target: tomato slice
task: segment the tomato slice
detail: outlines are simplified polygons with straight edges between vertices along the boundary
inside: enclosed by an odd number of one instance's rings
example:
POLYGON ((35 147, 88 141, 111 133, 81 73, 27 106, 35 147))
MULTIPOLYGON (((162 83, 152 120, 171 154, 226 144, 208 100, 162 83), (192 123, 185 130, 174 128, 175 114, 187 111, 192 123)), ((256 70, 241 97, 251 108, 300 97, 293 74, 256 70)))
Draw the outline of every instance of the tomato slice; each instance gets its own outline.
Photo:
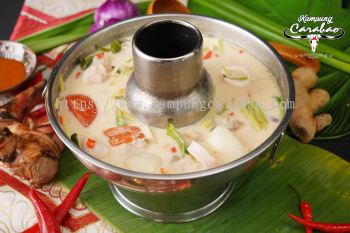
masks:
POLYGON ((112 146, 116 146, 122 144, 127 144, 132 142, 135 140, 140 139, 144 139, 145 137, 140 128, 135 126, 120 126, 116 127, 110 128, 104 131, 104 133, 108 138, 109 136, 109 142, 112 146))
POLYGON ((93 100, 87 96, 85 95, 70 95, 66 97, 67 103, 69 109, 84 127, 88 127, 93 121, 96 117, 97 113, 97 109, 95 104, 93 100))

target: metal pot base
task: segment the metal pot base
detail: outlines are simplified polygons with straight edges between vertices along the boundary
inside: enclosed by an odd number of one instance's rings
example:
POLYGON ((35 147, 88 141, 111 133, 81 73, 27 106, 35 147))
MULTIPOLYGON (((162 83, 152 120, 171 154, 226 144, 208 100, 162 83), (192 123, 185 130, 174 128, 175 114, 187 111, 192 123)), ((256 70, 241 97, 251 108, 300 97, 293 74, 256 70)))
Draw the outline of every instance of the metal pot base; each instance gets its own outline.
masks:
POLYGON ((206 216, 213 212, 221 206, 226 200, 230 195, 234 189, 235 185, 231 182, 222 193, 215 199, 210 203, 200 208, 187 212, 175 214, 164 213, 151 211, 144 208, 132 202, 124 195, 122 193, 117 186, 110 184, 110 187, 114 196, 121 206, 122 206, 127 210, 140 217, 157 222, 170 223, 179 223, 192 221, 206 216))

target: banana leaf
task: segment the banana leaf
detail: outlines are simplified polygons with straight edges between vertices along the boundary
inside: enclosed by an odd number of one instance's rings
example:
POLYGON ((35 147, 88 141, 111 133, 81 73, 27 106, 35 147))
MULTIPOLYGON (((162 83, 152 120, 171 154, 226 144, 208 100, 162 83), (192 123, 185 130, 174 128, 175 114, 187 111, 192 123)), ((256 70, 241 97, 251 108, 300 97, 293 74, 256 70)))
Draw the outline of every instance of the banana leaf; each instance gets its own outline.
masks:
MULTIPOLYGON (((113 197, 106 182, 96 176, 92 176, 80 197, 81 201, 100 218, 104 220, 116 231, 122 233, 147 233, 192 232, 221 233, 225 232, 248 233, 256 232, 263 233, 281 232, 290 233, 305 232, 304 228, 296 223, 287 216, 288 212, 298 215, 298 202, 294 194, 286 185, 291 185, 299 191, 304 199, 309 201, 313 207, 313 217, 315 221, 340 222, 349 222, 350 216, 349 208, 350 204, 350 164, 331 153, 316 147, 300 143, 288 136, 284 136, 274 164, 270 165, 267 155, 255 165, 244 185, 231 195, 221 208, 209 216, 189 223, 179 224, 166 224, 156 223, 139 218, 122 208, 113 197)), ((67 149, 61 156, 59 173, 57 179, 61 184, 68 188, 87 170, 67 149)))
MULTIPOLYGON (((329 53, 333 54, 335 48, 344 51, 342 54, 350 54, 350 9, 345 9, 341 8, 342 0, 286 0, 282 1, 268 0, 257 0, 253 1, 237 0, 219 0, 221 1, 209 0, 205 1, 199 0, 189 0, 189 6, 192 12, 225 19, 243 27, 250 25, 251 30, 266 39, 271 39, 271 36, 266 34, 267 38, 261 33, 260 28, 265 27, 271 32, 278 32, 282 37, 284 28, 288 28, 295 23, 300 15, 317 16, 333 16, 334 27, 340 27, 344 29, 345 33, 341 39, 336 40, 322 40, 318 47, 323 46, 327 46, 329 53), (233 6, 242 10, 241 14, 246 16, 246 20, 242 20, 240 16, 234 15, 237 9, 232 9, 233 6), (265 25, 258 22, 255 15, 265 18, 269 24, 265 25), (212 9, 218 9, 213 12, 212 9)), ((330 113, 333 118, 333 123, 322 131, 317 133, 316 138, 323 139, 331 139, 341 137, 350 133, 350 109, 349 105, 350 93, 350 74, 339 71, 324 64, 322 64, 319 74, 320 78, 316 86, 317 87, 326 89, 331 95, 331 99, 328 104, 318 111, 318 113, 330 113)), ((281 37, 275 37, 276 41, 287 44, 291 41, 285 38, 281 41, 281 37)), ((344 62, 343 65, 350 65, 350 62, 344 62)), ((302 44, 301 39, 298 43, 302 44)))

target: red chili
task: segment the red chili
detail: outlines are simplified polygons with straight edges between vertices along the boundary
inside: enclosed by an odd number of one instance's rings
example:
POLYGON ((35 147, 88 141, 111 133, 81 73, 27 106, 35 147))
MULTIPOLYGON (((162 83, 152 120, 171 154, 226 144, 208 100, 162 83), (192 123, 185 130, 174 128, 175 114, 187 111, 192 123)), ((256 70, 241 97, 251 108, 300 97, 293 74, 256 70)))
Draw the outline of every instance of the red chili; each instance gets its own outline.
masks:
MULTIPOLYGON (((76 183, 63 201, 54 211, 53 214, 58 222, 61 223, 69 211, 73 206, 75 202, 79 196, 85 185, 86 184, 91 173, 89 172, 83 175, 76 183)), ((39 228, 38 224, 36 224, 21 233, 37 233, 39 232, 39 228)))
POLYGON ((29 117, 33 119, 37 119, 46 114, 46 110, 45 107, 42 107, 34 111, 29 113, 29 117))
POLYGON ((95 55, 97 56, 96 57, 99 59, 103 59, 104 55, 104 53, 99 53, 95 55))
POLYGON ((94 139, 90 138, 88 138, 86 142, 86 146, 90 149, 93 149, 95 147, 96 141, 94 139))
POLYGON ((80 77, 81 73, 80 71, 76 73, 75 78, 78 79, 80 77))
POLYGON ((210 58, 213 54, 214 53, 210 50, 204 55, 203 60, 206 60, 210 58))
POLYGON ((303 225, 319 231, 330 233, 349 233, 350 231, 350 224, 348 223, 342 223, 338 224, 332 223, 310 222, 301 218, 298 217, 292 214, 288 214, 290 218, 291 218, 299 223, 303 225))
MULTIPOLYGON (((303 201, 300 194, 293 186, 289 185, 288 185, 291 190, 295 193, 299 203, 299 208, 300 212, 304 219, 311 222, 312 220, 312 208, 310 203, 304 200, 303 201)), ((306 227, 305 228, 305 232, 308 233, 312 233, 312 228, 306 227)))
POLYGON ((177 152, 177 148, 176 147, 172 147, 171 150, 174 154, 175 153, 177 152))
POLYGON ((38 219, 38 223, 40 231, 40 233, 61 233, 60 227, 58 222, 51 211, 50 210, 40 198, 34 189, 30 189, 30 198, 33 204, 38 219))
POLYGON ((53 63, 53 65, 56 65, 61 58, 62 58, 63 54, 63 52, 59 54, 58 54, 53 63))
MULTIPOLYGON (((301 201, 299 205, 300 210, 303 217, 306 221, 312 222, 312 208, 310 204, 306 201, 301 201)), ((305 228, 305 232, 308 233, 312 233, 312 228, 306 227, 305 228)))

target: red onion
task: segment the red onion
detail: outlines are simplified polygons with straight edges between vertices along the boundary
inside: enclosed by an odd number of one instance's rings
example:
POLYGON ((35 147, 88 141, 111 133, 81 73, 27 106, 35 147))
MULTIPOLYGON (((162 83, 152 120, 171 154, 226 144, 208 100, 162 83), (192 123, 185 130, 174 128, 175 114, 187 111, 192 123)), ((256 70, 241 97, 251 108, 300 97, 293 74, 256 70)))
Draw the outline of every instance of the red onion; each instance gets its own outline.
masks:
POLYGON ((90 33, 108 25, 115 23, 119 21, 139 15, 138 9, 137 9, 136 5, 127 0, 107 0, 106 2, 102 4, 98 9, 97 7, 94 17, 94 23, 90 29, 90 33))

